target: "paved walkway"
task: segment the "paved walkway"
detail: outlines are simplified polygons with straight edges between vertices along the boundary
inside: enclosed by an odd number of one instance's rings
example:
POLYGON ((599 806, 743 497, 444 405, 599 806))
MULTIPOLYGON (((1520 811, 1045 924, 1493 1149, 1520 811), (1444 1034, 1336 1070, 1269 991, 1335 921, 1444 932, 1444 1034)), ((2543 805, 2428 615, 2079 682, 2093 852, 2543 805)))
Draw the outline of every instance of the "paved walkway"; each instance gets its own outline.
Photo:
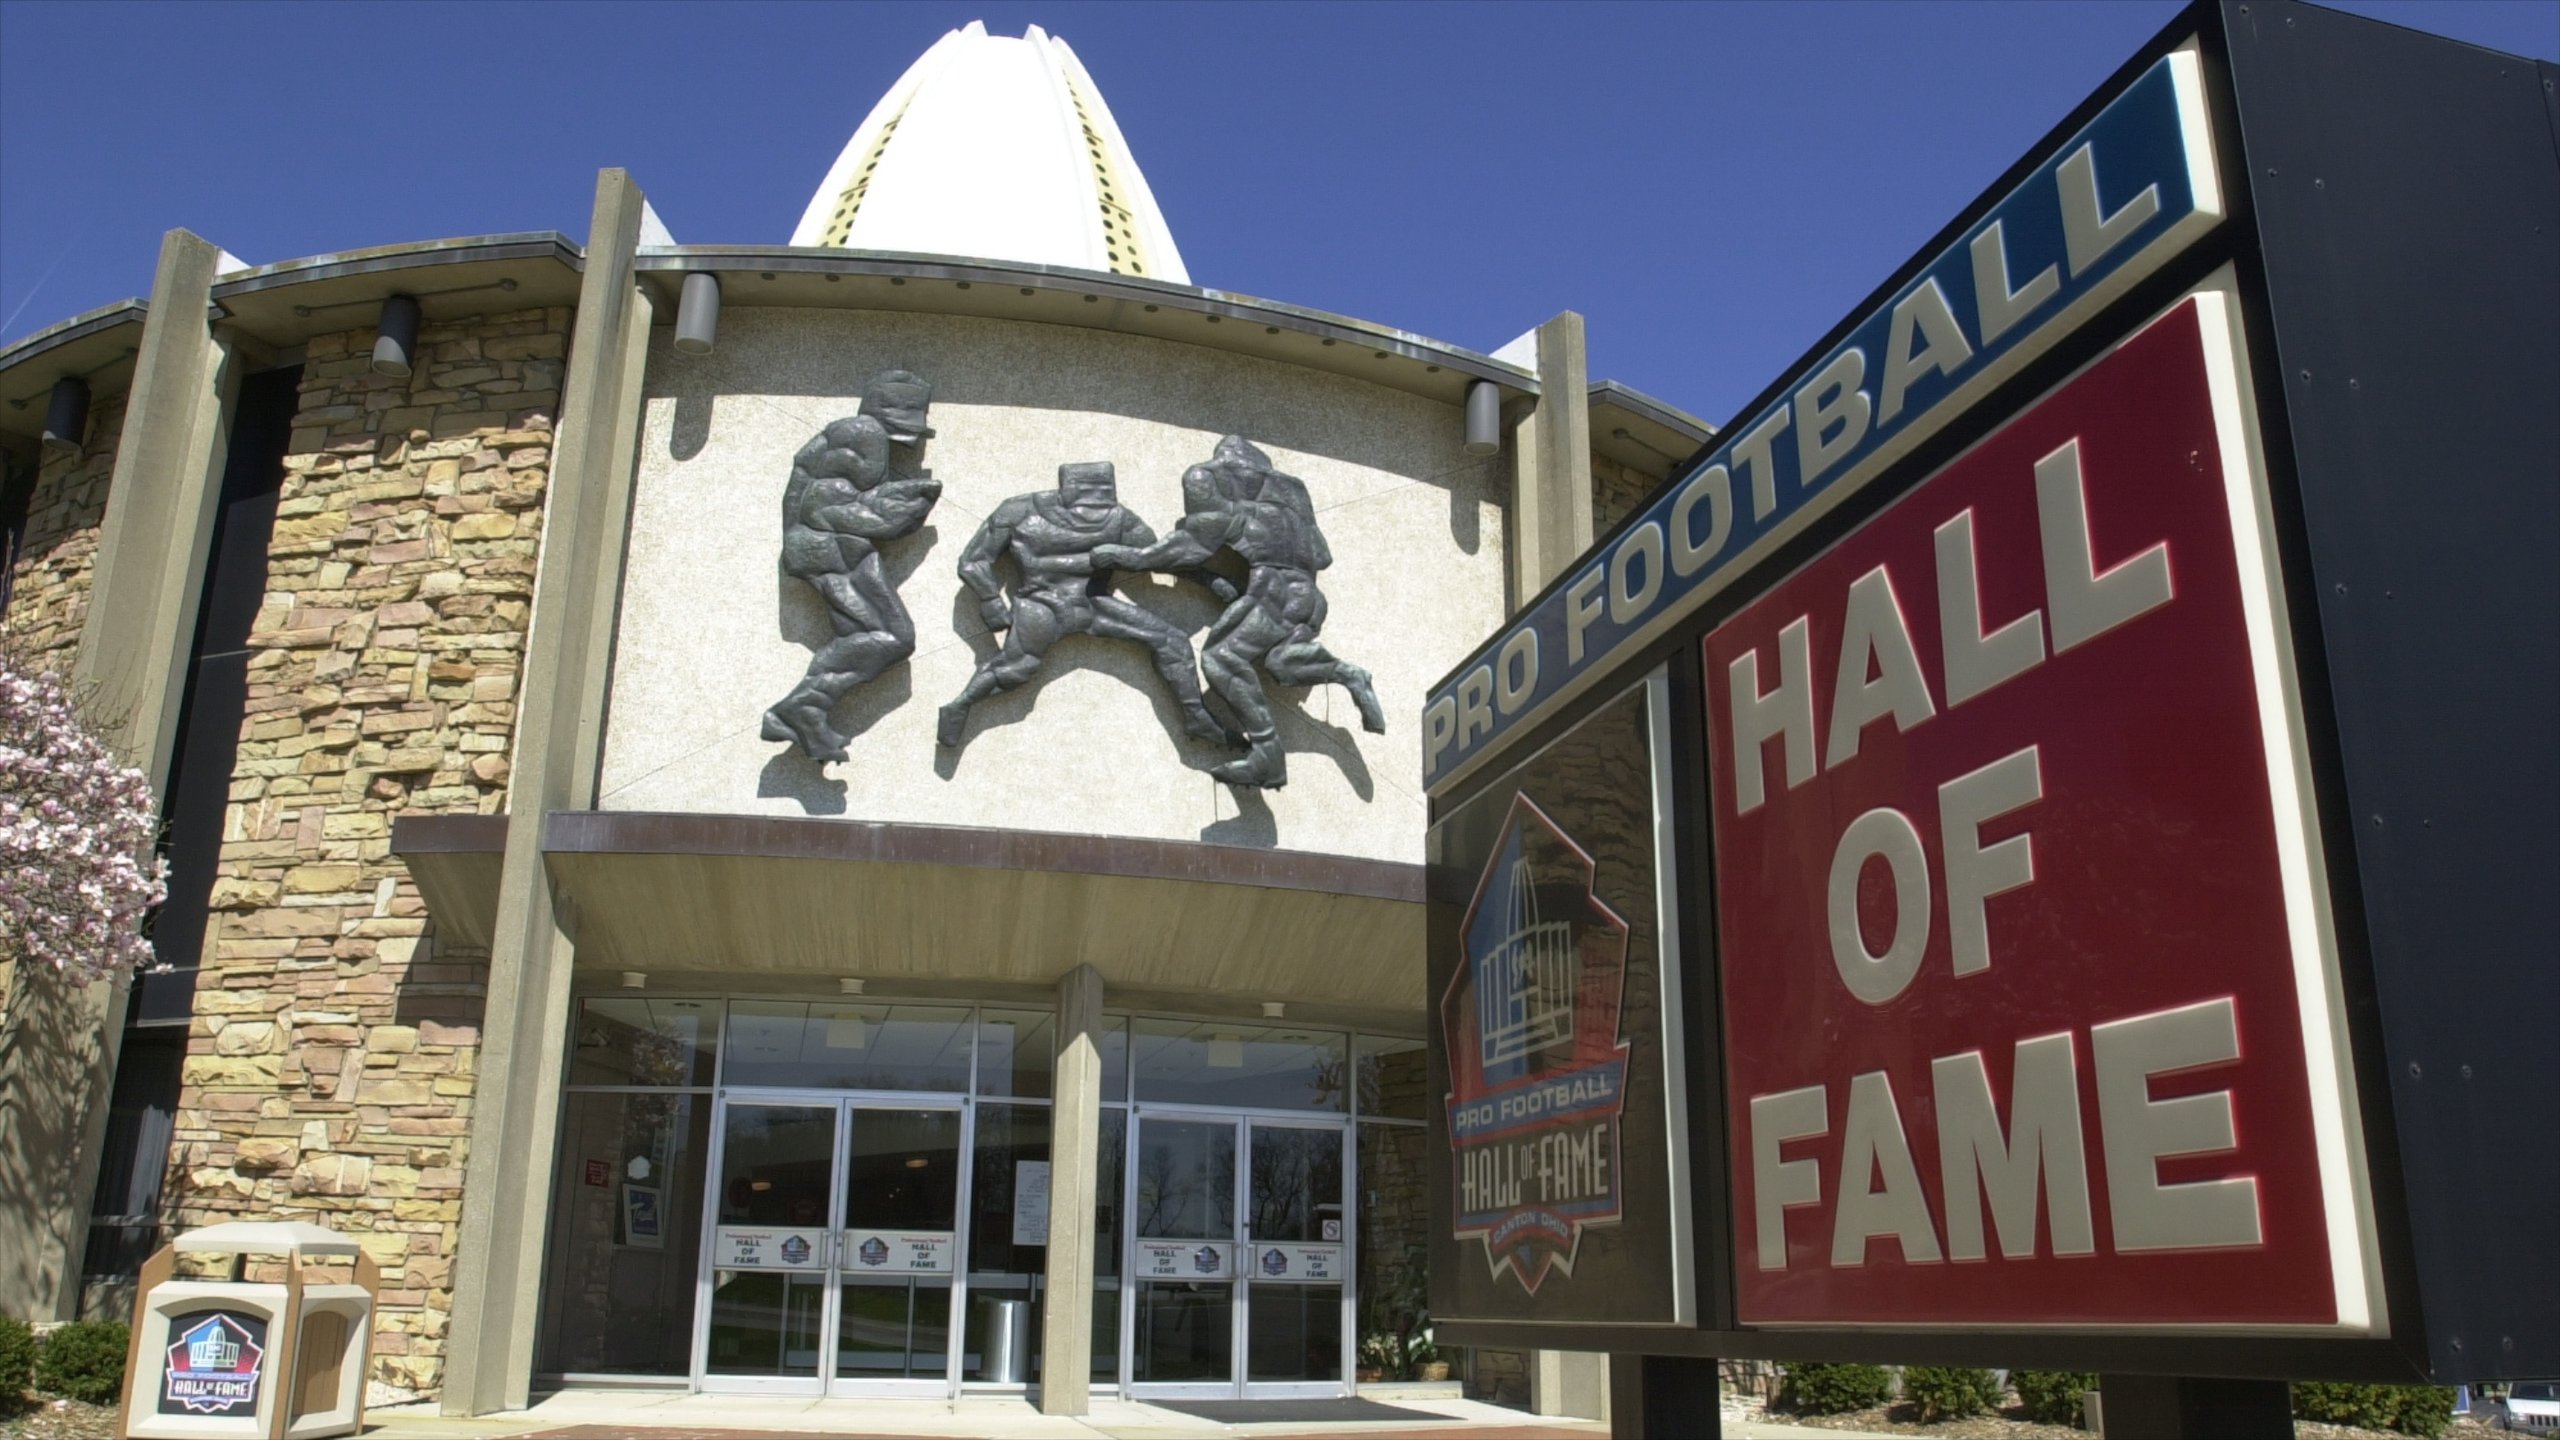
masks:
MULTIPOLYGON (((1097 1397, 1087 1417, 1048 1417, 1020 1398, 822 1400, 641 1391, 566 1391, 543 1398, 527 1411, 467 1420, 435 1415, 431 1404, 381 1408, 368 1412, 367 1440, 496 1440, 520 1435, 550 1440, 744 1440, 777 1435, 825 1435, 850 1440, 1243 1440, 1313 1440, 1319 1436, 1366 1440, 1590 1440, 1609 1432, 1598 1422, 1532 1416, 1480 1402, 1442 1398, 1380 1400, 1378 1406, 1408 1413, 1354 1421, 1222 1423, 1154 1405, 1097 1397)), ((1849 1432, 1728 1419, 1723 1433, 1732 1440, 1862 1440, 1849 1432)))

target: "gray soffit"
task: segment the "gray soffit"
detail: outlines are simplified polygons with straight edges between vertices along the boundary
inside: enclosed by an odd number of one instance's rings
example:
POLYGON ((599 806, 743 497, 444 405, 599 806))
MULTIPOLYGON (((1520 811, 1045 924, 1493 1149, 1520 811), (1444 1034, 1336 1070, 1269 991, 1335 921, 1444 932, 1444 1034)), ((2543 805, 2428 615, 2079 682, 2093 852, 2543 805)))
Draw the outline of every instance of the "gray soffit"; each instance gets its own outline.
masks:
POLYGON ((228 330, 279 350, 301 344, 314 335, 373 327, 383 300, 400 293, 417 299, 427 323, 466 316, 576 304, 583 265, 582 249, 557 232, 542 231, 460 238, 325 254, 229 273, 212 286, 213 319, 228 330))
POLYGON ((664 317, 672 317, 684 273, 714 273, 722 279, 724 305, 885 310, 979 316, 1072 325, 1190 343, 1348 376, 1456 405, 1473 379, 1493 380, 1515 395, 1536 395, 1539 386, 1534 371, 1390 327, 1254 297, 1105 272, 946 257, 808 247, 642 246, 635 264, 664 317))
POLYGON ((72 318, 0 348, 0 434, 33 442, 43 431, 49 394, 56 381, 67 376, 86 379, 97 394, 121 392, 129 382, 147 310, 145 301, 133 297, 72 318))
POLYGON ((1589 387, 1590 427, 1593 449, 1611 459, 1650 474, 1666 475, 1706 448, 1714 434, 1713 427, 1691 414, 1614 380, 1602 380, 1589 387))
MULTIPOLYGON (((1275 1000, 1347 1023, 1408 1023, 1424 1007, 1422 866, 1353 858, 1174 841, 760 816, 561 811, 545 816, 544 857, 586 972, 632 970, 788 987, 850 974, 881 982, 880 993, 997 994, 1046 985, 1078 963, 1094 963, 1114 989, 1172 1008, 1213 1012, 1275 1000)), ((392 844, 417 880, 440 934, 474 945, 493 920, 505 817, 401 817, 392 844)))

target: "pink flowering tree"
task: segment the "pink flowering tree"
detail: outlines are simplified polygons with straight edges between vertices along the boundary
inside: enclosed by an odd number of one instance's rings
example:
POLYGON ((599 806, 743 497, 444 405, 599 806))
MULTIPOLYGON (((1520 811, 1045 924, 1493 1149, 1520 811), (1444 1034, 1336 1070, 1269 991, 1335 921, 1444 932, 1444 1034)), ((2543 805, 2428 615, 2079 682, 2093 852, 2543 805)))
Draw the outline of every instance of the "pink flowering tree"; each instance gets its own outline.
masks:
POLYGON ((0 644, 0 958, 50 964, 81 983, 146 964, 153 953, 142 933, 143 919, 165 896, 164 864, 154 851, 158 807, 145 775, 120 763, 83 721, 60 676, 37 670, 0 644))

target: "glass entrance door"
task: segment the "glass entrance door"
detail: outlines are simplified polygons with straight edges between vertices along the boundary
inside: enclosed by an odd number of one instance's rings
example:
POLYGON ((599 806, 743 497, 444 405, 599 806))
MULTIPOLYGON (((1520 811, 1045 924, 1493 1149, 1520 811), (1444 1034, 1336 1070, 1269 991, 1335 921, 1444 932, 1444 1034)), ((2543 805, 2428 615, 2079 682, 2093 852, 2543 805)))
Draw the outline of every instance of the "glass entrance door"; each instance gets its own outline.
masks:
POLYGON ((703 1281, 708 1303, 698 1307, 697 1380, 705 1390, 777 1393, 952 1393, 955 1312, 969 1114, 964 1102, 777 1094, 723 1096, 718 1103, 703 1281))
POLYGON ((1166 1398, 1301 1397, 1349 1394, 1350 1324, 1347 1128, 1341 1121, 1222 1116, 1172 1111, 1139 1114, 1129 1154, 1125 1372, 1133 1394, 1166 1398))

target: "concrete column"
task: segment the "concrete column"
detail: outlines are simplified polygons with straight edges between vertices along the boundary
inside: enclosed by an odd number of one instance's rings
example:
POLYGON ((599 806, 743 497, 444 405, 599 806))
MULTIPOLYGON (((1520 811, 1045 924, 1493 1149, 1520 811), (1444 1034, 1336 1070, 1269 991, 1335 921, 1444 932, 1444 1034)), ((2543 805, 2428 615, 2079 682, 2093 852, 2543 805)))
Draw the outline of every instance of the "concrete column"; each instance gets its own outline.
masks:
MULTIPOLYGON (((210 292, 223 252, 191 232, 173 229, 164 237, 101 528, 89 604, 71 675, 85 712, 116 754, 148 775, 156 791, 165 791, 188 667, 210 532, 226 456, 228 409, 239 380, 226 342, 209 331, 210 292)), ((80 1295, 79 1273, 125 1013, 124 979, 76 987, 45 963, 19 963, 4 1027, 0 1027, 0 1312, 34 1319, 75 1319, 80 1295)))
POLYGON ((468 1155, 443 1410, 460 1416, 521 1408, 528 1403, 565 1052, 574 935, 554 902, 540 849, 546 813, 591 806, 652 308, 632 270, 646 200, 623 170, 600 173, 548 489, 534 613, 520 687, 509 812, 468 1155))
POLYGON ((1583 317, 1568 310, 1541 325, 1536 332, 1541 393, 1533 413, 1522 420, 1513 435, 1515 482, 1512 516, 1514 603, 1524 602, 1559 575, 1573 559, 1589 548, 1594 538, 1586 347, 1583 317))
MULTIPOLYGON (((1515 486, 1512 514, 1514 604, 1525 602, 1562 574, 1594 541, 1586 346, 1583 316, 1568 310, 1541 325, 1536 332, 1540 395, 1536 409, 1514 432, 1515 486)), ((1607 1355, 1538 1350, 1531 1355, 1530 1380, 1532 1411, 1544 1415, 1607 1418, 1610 1381, 1607 1355)))
POLYGON ((1052 1122, 1049 1223, 1040 1408, 1047 1415, 1080 1416, 1089 1412, 1096 1208, 1100 1177, 1099 1122, 1102 1094, 1103 983, 1100 973, 1088 963, 1071 970, 1059 983, 1059 1021, 1052 1122))
POLYGON ((1610 1388, 1605 1416, 1611 1424, 1611 1435, 1626 1440, 1645 1440, 1652 1436, 1679 1435, 1696 1440, 1718 1440, 1723 1434, 1719 1364, 1714 1359, 1623 1354, 1607 1357, 1610 1388))
POLYGON ((2286 1382, 2108 1374, 2100 1377, 2101 1435, 2122 1440, 2287 1440, 2296 1431, 2286 1382))

